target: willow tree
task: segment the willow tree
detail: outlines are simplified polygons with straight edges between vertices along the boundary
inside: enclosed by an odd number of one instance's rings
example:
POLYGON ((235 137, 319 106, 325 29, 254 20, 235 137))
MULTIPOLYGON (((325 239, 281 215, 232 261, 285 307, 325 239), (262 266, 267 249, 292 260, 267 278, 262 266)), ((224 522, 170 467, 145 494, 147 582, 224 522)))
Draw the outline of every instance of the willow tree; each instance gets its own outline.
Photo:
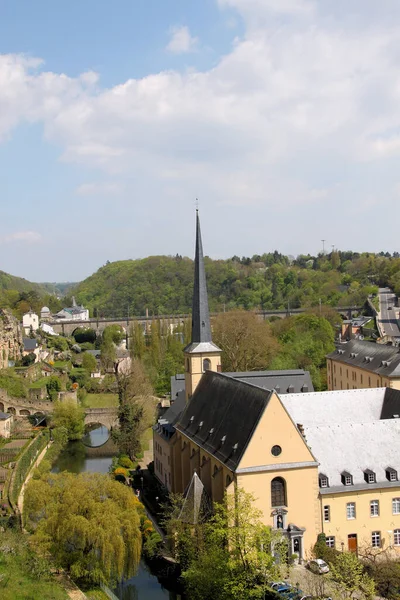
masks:
POLYGON ((26 488, 24 507, 24 516, 27 529, 33 533, 33 539, 39 550, 45 553, 51 553, 57 566, 66 569, 74 579, 81 579, 91 582, 117 582, 122 576, 127 577, 134 575, 140 559, 141 545, 140 518, 138 512, 140 505, 137 499, 130 489, 113 480, 109 476, 95 473, 85 473, 78 475, 65 472, 59 474, 46 474, 39 480, 31 480, 26 488))

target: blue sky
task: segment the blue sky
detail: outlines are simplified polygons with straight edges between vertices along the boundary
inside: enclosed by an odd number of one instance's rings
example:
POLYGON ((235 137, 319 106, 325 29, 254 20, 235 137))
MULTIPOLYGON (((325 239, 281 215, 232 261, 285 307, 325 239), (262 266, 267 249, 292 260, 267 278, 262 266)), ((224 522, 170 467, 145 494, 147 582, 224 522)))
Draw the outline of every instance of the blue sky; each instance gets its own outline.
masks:
POLYGON ((205 250, 212 257, 256 254, 276 249, 291 254, 320 251, 322 238, 335 247, 363 251, 398 250, 400 127, 400 77, 397 70, 400 55, 399 2, 387 0, 384 12, 378 10, 375 0, 326 0, 203 0, 199 2, 160 0, 94 0, 58 2, 51 0, 2 0, 1 5, 0 38, 0 269, 36 281, 80 280, 108 261, 159 254, 193 254, 195 197, 199 197, 205 250))

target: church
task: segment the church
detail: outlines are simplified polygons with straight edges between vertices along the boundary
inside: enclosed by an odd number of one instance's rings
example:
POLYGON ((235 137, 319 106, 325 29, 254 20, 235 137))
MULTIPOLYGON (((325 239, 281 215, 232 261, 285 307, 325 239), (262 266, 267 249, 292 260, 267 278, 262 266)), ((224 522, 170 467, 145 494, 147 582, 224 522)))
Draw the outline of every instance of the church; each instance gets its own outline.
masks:
MULTIPOLYGON (((196 251, 191 343, 185 348, 185 386, 173 405, 170 418, 161 419, 154 429, 155 474, 171 491, 185 493, 196 472, 211 500, 219 502, 237 486, 254 495, 257 507, 261 510, 265 524, 280 530, 289 540, 291 553, 296 553, 301 561, 308 557, 319 533, 325 533, 328 546, 362 553, 363 548, 389 548, 396 552, 400 549, 400 485, 398 479, 400 448, 400 391, 386 388, 315 392, 306 385, 300 390, 282 386, 264 373, 252 378, 247 374, 221 373, 221 351, 212 341, 199 217, 196 215, 196 251), (163 464, 169 469, 167 477, 163 477, 163 464)), ((285 371, 275 378, 285 379, 285 371)))

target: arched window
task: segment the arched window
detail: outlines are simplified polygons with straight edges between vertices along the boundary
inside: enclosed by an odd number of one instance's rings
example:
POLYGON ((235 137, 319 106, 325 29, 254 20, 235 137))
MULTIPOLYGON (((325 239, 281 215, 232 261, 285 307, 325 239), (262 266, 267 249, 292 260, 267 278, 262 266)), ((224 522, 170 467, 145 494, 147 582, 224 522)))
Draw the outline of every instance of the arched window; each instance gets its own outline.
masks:
POLYGON ((214 465, 213 474, 214 478, 218 473, 218 466, 216 465, 214 465))
POLYGON ((203 372, 207 371, 211 369, 211 363, 210 359, 206 358, 203 361, 203 372))
POLYGON ((230 476, 228 474, 226 477, 226 486, 227 488, 230 484, 232 480, 230 476))
POLYGON ((285 480, 280 477, 275 477, 271 482, 271 503, 272 507, 282 506, 286 506, 286 487, 285 480))

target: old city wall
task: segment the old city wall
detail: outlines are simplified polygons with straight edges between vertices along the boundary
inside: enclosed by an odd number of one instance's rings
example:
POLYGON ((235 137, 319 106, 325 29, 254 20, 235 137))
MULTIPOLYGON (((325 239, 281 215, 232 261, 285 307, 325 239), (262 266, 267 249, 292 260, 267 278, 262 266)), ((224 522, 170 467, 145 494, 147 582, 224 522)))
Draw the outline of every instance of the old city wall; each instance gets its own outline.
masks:
POLYGON ((18 360, 22 358, 22 353, 23 345, 21 328, 17 319, 6 309, 0 309, 0 369, 8 368, 9 360, 18 360))

